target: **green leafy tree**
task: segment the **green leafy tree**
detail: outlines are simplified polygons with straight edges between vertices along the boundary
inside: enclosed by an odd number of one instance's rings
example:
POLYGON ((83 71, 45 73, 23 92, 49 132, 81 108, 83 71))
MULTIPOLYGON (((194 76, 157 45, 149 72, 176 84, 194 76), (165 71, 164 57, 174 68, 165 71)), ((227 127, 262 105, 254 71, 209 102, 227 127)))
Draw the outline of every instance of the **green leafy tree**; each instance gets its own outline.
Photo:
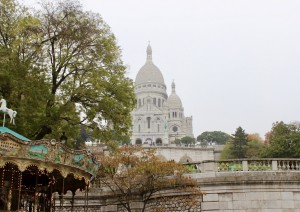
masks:
POLYGON ((233 134, 233 138, 232 141, 233 145, 232 154, 235 158, 245 158, 246 149, 247 143, 248 142, 247 135, 242 127, 238 127, 236 130, 235 134, 233 134))
POLYGON ((261 152, 264 146, 264 142, 260 136, 256 133, 252 134, 248 134, 247 137, 248 140, 246 148, 245 157, 248 158, 260 158, 261 156, 261 152))
POLYGON ((181 139, 181 143, 186 145, 190 145, 195 144, 195 138, 189 137, 190 136, 186 136, 182 138, 181 139))
POLYGON ((120 58, 120 50, 116 43, 116 39, 107 25, 98 14, 83 11, 82 7, 76 1, 48 2, 42 4, 42 8, 34 17, 13 0, 0 0, 7 12, 1 12, 0 31, 0 53, 7 56, 0 59, 0 71, 1 78, 0 91, 10 104, 10 106, 18 111, 16 130, 34 139, 53 137, 59 138, 61 132, 65 132, 70 140, 74 140, 79 135, 80 125, 84 125, 88 128, 93 130, 94 137, 104 140, 122 140, 128 136, 128 132, 131 125, 131 118, 130 113, 134 106, 135 100, 132 81, 125 76, 125 67, 120 58))
POLYGON ((213 142, 217 144, 224 144, 231 139, 231 136, 228 134, 224 132, 220 131, 206 131, 197 137, 197 141, 204 142, 213 142))
POLYGON ((182 139, 176 138, 174 142, 176 145, 180 145, 181 144, 181 140, 182 139))
POLYGON ((299 158, 300 156, 300 129, 299 125, 295 124, 285 124, 283 121, 274 123, 271 131, 268 136, 268 142, 266 145, 262 154, 263 157, 276 158, 299 158))
POLYGON ((248 140, 247 135, 242 127, 238 127, 236 130, 235 134, 231 135, 233 136, 231 140, 228 142, 226 144, 221 154, 221 158, 224 159, 225 159, 246 158, 246 153, 248 142, 248 140))
POLYGON ((208 142, 205 140, 200 143, 201 147, 207 147, 208 146, 208 142))
POLYGON ((7 100, 8 107, 18 112, 17 117, 17 126, 10 126, 10 127, 27 136, 32 137, 33 132, 38 126, 42 122, 44 110, 49 92, 49 86, 46 81, 45 75, 36 64, 40 53, 40 49, 38 44, 39 40, 39 20, 31 15, 28 10, 20 5, 16 1, 10 0, 0 0, 0 85, 0 95, 7 100))
POLYGON ((233 159, 235 158, 232 153, 233 146, 233 142, 231 141, 230 141, 226 143, 223 148, 220 156, 221 159, 233 159))

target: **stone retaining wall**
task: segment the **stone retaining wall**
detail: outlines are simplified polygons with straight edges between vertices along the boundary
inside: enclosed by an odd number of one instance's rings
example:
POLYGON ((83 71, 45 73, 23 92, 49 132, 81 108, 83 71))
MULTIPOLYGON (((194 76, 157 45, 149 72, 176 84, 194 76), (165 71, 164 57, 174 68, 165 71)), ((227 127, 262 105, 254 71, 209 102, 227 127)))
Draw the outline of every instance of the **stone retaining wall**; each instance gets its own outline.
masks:
POLYGON ((181 198, 183 197, 174 197, 172 198, 171 198, 166 201, 160 201, 159 199, 155 199, 148 203, 146 210, 148 212, 165 212, 169 211, 178 212, 200 212, 201 210, 201 204, 200 200, 191 204, 181 198))
POLYGON ((202 208, 201 212, 280 212, 293 212, 300 211, 300 176, 299 172, 247 172, 233 172, 231 173, 215 173, 213 178, 210 176, 203 174, 199 174, 197 176, 200 188, 202 192, 207 193, 203 197, 202 208))
MULTIPOLYGON (((147 205, 147 212, 158 211, 190 211, 213 212, 300 212, 300 159, 278 159, 274 160, 269 159, 265 160, 252 160, 244 161, 240 160, 230 161, 210 161, 197 164, 196 163, 188 164, 197 166, 196 172, 201 172, 190 174, 190 176, 198 181, 199 190, 205 194, 202 199, 200 196, 192 207, 185 202, 180 195, 185 196, 187 195, 174 190, 166 191, 162 194, 153 197, 147 205), (163 197, 168 196, 167 200, 163 197)), ((106 212, 124 211, 114 198, 112 194, 107 193, 101 188, 89 191, 89 205, 93 211, 106 212)), ((141 211, 142 204, 137 201, 133 204, 136 211, 141 211)), ((79 200, 77 197, 75 204, 81 204, 79 200)))

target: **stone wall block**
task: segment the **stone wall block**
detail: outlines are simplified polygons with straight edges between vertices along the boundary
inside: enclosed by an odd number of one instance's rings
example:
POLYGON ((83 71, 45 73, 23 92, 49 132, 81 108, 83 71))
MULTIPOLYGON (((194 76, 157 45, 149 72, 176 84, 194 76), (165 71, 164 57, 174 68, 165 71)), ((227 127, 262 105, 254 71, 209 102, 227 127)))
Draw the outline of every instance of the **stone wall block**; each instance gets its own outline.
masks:
POLYGON ((258 212, 258 210, 256 209, 247 209, 247 212, 258 212))
POLYGON ((281 196, 280 192, 263 192, 264 196, 264 198, 262 199, 267 200, 281 200, 281 196))
POLYGON ((291 200, 295 197, 294 196, 293 192, 281 192, 281 196, 283 200, 291 200))
POLYGON ((287 209, 294 209, 294 201, 292 200, 284 200, 282 203, 282 208, 287 209))
POLYGON ((300 210, 288 209, 282 209, 282 212, 296 212, 300 211, 300 210))
POLYGON ((207 194, 203 196, 203 202, 214 202, 219 201, 219 195, 217 194, 207 194))
POLYGON ((296 200, 300 201, 300 192, 293 192, 293 199, 296 200))
POLYGON ((299 210, 300 212, 300 201, 295 201, 294 204, 294 208, 299 210))
POLYGON ((219 196, 219 201, 232 201, 233 199, 233 194, 231 193, 220 193, 219 196))
POLYGON ((282 212, 282 209, 263 209, 261 210, 259 211, 261 212, 282 212))
POLYGON ((202 205, 202 207, 201 207, 203 211, 210 210, 208 211, 215 210, 219 210, 219 202, 203 202, 202 205))
POLYGON ((244 192, 240 192, 238 193, 233 193, 233 199, 234 201, 238 201, 249 200, 246 198, 246 194, 244 192))
POLYGON ((262 208, 263 206, 264 205, 265 205, 264 201, 260 200, 252 200, 251 203, 251 208, 256 209, 256 210, 262 208))
POLYGON ((247 203, 250 201, 233 201, 233 208, 236 209, 246 209, 250 207, 248 207, 249 205, 245 203, 247 203))
POLYGON ((269 209, 281 209, 282 207, 282 201, 278 200, 267 200, 269 201, 265 201, 265 207, 269 209))
POLYGON ((263 199, 264 197, 264 193, 262 192, 249 192, 251 193, 246 193, 246 199, 249 200, 254 200, 263 199))
POLYGON ((228 209, 233 209, 231 208, 230 208, 228 204, 230 202, 219 202, 219 207, 221 210, 228 209))

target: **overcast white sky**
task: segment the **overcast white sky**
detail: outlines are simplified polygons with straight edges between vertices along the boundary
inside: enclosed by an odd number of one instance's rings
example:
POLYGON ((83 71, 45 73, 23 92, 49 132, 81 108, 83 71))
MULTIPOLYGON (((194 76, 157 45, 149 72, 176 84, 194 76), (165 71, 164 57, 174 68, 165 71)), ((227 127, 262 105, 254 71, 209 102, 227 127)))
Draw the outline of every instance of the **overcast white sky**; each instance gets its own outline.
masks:
MULTIPOLYGON (((182 101, 186 116, 193 116, 194 135, 198 136, 201 132, 218 130, 233 134, 238 126, 243 127, 247 133, 259 133, 263 138, 265 133, 271 129, 273 123, 277 121, 289 122, 299 120, 300 106, 300 1, 294 0, 168 0, 80 0, 85 9, 100 13, 115 35, 122 52, 124 64, 129 65, 128 76, 134 80, 137 73, 146 60, 146 47, 150 39, 153 52, 153 61, 160 69, 164 77, 170 95, 172 79, 176 84, 176 91, 182 101)), ((26 0, 27 5, 33 0, 26 0)))

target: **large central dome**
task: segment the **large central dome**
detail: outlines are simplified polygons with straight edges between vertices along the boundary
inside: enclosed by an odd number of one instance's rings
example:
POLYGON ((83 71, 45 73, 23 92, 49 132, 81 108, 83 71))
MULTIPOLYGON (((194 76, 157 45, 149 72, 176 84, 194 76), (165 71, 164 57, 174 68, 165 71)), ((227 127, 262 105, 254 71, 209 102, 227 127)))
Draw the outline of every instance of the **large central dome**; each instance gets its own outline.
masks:
POLYGON ((152 62, 152 50, 150 44, 149 44, 147 48, 147 59, 146 63, 142 66, 138 73, 136 77, 135 82, 136 85, 151 82, 159 83, 164 85, 164 79, 162 74, 158 67, 152 62))

